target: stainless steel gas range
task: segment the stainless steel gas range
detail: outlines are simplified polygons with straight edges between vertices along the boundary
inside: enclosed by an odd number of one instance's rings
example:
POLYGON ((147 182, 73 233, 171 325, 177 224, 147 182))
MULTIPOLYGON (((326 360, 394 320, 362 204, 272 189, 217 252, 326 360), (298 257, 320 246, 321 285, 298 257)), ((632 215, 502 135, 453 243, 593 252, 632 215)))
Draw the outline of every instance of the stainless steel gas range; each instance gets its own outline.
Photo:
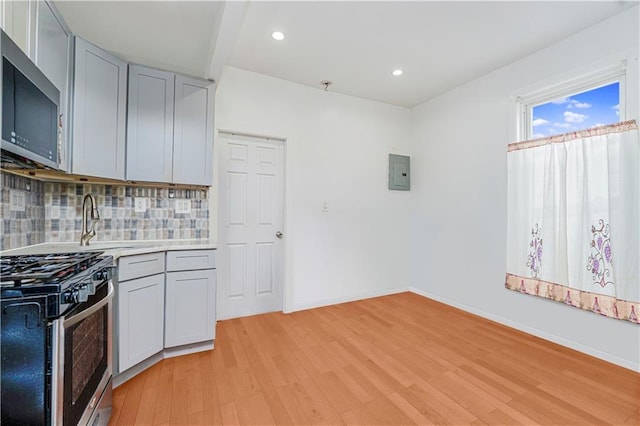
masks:
POLYGON ((112 372, 112 337, 113 258, 97 251, 61 254, 4 256, 0 259, 0 293, 1 411, 1 424, 82 425, 106 425, 111 414, 112 372))

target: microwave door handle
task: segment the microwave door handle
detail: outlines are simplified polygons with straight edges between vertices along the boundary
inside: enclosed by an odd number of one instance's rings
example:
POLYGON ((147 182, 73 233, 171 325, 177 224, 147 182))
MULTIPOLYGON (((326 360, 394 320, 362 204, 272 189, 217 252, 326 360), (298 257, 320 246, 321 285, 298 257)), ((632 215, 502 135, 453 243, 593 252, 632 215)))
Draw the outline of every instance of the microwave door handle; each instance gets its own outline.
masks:
POLYGON ((108 284, 109 288, 108 294, 99 302, 85 310, 75 315, 70 318, 64 320, 63 324, 64 328, 68 328, 88 317, 99 310, 110 302, 114 295, 114 289, 113 285, 110 280, 108 284))

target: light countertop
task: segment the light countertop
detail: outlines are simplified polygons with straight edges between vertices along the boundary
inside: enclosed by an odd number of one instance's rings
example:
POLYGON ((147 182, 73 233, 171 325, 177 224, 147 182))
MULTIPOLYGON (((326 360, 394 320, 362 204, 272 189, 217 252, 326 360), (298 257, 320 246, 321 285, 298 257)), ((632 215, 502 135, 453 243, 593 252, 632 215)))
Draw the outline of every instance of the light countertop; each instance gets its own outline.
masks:
POLYGON ((95 251, 103 251, 105 255, 111 255, 115 258, 126 256, 150 253, 161 251, 180 250, 216 249, 217 245, 214 241, 203 239, 197 240, 147 240, 141 241, 137 240, 123 241, 91 241, 89 246, 80 246, 78 242, 58 243, 44 243, 7 250, 0 252, 0 256, 7 255, 44 254, 95 251))

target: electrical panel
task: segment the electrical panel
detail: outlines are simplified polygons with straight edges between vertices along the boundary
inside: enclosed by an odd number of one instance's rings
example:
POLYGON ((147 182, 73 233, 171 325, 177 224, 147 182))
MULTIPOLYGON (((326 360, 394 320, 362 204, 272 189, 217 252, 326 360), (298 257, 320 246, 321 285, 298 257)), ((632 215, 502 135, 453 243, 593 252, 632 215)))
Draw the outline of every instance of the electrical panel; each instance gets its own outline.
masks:
POLYGON ((410 157, 401 155, 389 154, 389 190, 402 190, 406 191, 410 190, 410 157))

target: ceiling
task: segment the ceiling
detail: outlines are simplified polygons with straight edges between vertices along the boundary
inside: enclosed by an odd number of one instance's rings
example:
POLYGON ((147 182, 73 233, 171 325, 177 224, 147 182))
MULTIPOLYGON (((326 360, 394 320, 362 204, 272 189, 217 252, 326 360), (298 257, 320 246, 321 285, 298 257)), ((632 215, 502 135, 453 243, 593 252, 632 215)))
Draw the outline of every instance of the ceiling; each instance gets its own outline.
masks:
POLYGON ((54 1, 55 5, 74 34, 76 34, 101 47, 116 54, 128 62, 137 63, 200 77, 204 76, 211 58, 211 52, 224 4, 220 2, 192 1, 54 1))
POLYGON ((143 2, 59 1, 55 3, 73 32, 127 60, 198 76, 219 79, 225 64, 322 89, 321 80, 332 80, 329 90, 359 97, 401 106, 412 107, 461 84, 514 61, 637 4, 636 1, 503 2, 460 1, 320 2, 303 1, 273 2, 189 2, 181 1, 143 2), (273 40, 270 35, 277 29, 287 36, 280 42, 273 40), (397 67, 405 71, 399 78, 390 74, 397 67))

